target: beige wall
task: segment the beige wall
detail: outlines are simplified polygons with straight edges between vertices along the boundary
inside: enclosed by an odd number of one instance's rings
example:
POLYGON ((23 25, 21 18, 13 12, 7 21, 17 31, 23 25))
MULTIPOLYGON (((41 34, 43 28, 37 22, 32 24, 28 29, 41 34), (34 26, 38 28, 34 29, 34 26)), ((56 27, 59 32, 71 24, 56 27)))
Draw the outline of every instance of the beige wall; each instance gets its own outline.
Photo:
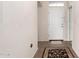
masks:
POLYGON ((42 6, 40 7, 38 7, 38 21, 39 25, 38 23, 38 27, 39 35, 38 33, 39 37, 39 41, 48 41, 48 2, 47 1, 43 1, 41 2, 42 6))
POLYGON ((0 31, 0 57, 33 57, 35 53, 37 50, 37 2, 27 1, 29 2, 24 2, 20 1, 22 2, 3 2, 3 5, 1 1, 0 3, 0 15, 2 15, 3 18, 0 17, 1 24, 0 27, 1 28, 0 31), (30 46, 31 42, 33 45, 33 46, 31 49, 30 46), (2 12, 3 10, 3 13, 1 13, 2 12))
POLYGON ((72 12, 73 22, 74 27, 73 25, 73 34, 74 32, 73 36, 72 47, 78 56, 79 58, 79 1, 75 1, 77 2, 73 2, 72 6, 73 4, 72 8, 72 12))

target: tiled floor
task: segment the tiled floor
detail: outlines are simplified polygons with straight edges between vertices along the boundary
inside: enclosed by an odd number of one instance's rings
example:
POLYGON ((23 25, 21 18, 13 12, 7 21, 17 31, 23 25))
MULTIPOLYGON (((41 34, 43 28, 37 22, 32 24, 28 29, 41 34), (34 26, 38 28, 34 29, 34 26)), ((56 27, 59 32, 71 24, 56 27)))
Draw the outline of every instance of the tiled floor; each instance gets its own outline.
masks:
POLYGON ((41 41, 39 42, 38 43, 38 49, 35 55, 34 54, 34 58, 43 58, 45 53, 45 48, 65 48, 69 50, 70 54, 68 55, 72 54, 72 57, 70 58, 77 58, 77 56, 73 50, 72 47, 71 42, 67 41, 63 41, 62 44, 51 44, 50 42, 46 41, 41 41))

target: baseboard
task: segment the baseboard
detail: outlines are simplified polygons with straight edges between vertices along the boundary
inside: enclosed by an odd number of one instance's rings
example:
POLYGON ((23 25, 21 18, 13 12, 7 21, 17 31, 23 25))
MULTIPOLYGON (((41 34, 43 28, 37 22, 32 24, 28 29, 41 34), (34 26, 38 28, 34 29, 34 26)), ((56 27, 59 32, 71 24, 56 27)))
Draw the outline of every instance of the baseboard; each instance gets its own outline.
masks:
POLYGON ((70 51, 74 57, 75 58, 79 58, 76 53, 72 47, 70 47, 72 48, 68 47, 70 51))
POLYGON ((36 53, 37 53, 38 49, 38 46, 37 48, 32 58, 34 58, 36 53))

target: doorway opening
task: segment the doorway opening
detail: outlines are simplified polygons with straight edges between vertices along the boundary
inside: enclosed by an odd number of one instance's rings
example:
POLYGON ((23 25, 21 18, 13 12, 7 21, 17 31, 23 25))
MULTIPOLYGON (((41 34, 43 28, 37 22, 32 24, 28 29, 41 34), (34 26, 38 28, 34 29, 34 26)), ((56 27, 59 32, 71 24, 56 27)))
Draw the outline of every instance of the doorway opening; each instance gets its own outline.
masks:
POLYGON ((48 11, 49 12, 48 19, 48 38, 50 42, 50 40, 53 41, 54 40, 59 41, 64 40, 64 33, 65 35, 64 30, 64 2, 63 1, 61 2, 57 2, 53 1, 55 2, 51 1, 49 2, 48 11))

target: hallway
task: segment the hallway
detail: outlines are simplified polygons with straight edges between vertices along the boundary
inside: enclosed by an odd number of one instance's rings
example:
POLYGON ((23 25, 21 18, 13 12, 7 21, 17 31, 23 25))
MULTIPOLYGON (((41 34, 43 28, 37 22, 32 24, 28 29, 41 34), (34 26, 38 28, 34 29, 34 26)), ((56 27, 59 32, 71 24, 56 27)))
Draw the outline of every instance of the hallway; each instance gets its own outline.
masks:
POLYGON ((48 1, 0 1, 0 58, 79 58, 79 1, 50 1, 46 0, 48 1))
MULTIPOLYGON (((76 48, 75 44, 77 43, 74 43, 76 39, 74 41, 74 37, 75 39, 77 34, 73 34, 76 33, 77 33, 75 29, 77 28, 74 27, 76 24, 75 18, 77 21, 76 16, 77 18, 78 7, 79 7, 75 2, 71 1, 39 1, 38 4, 38 48, 37 52, 34 57, 37 58, 35 57, 40 58, 77 58, 78 56, 77 52, 78 54, 79 50, 78 52, 78 45, 76 48), (52 44, 55 43, 54 40, 56 41, 60 40, 58 41, 62 40, 62 44, 57 44, 58 43, 58 42, 57 41, 56 44, 55 44, 52 44), (52 41, 53 43, 51 43, 50 41, 52 41), (62 51, 64 52, 61 52, 62 51)), ((77 25, 78 27, 78 24, 77 25)), ((77 39, 78 41, 78 38, 77 39)))

